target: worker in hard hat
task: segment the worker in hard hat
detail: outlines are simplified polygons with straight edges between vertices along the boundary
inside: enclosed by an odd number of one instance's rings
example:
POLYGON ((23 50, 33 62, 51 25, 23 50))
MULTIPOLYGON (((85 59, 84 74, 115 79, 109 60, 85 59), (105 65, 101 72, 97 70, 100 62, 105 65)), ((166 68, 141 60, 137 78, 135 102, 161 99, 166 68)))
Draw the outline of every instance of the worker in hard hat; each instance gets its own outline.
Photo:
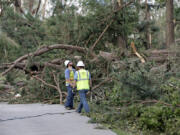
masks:
POLYGON ((73 109, 73 102, 74 96, 73 92, 74 82, 74 75, 76 71, 75 70, 73 67, 73 63, 71 61, 67 60, 64 62, 66 68, 65 71, 65 76, 67 91, 67 95, 68 93, 65 105, 66 109, 71 110, 69 109, 73 109))
POLYGON ((86 98, 86 94, 88 91, 89 89, 90 91, 90 86, 92 86, 91 80, 91 76, 89 72, 90 71, 85 70, 85 66, 83 62, 84 61, 79 61, 77 64, 78 71, 76 71, 74 78, 76 86, 80 96, 80 103, 77 110, 75 110, 79 113, 81 113, 83 106, 84 108, 86 113, 89 113, 90 111, 86 98))

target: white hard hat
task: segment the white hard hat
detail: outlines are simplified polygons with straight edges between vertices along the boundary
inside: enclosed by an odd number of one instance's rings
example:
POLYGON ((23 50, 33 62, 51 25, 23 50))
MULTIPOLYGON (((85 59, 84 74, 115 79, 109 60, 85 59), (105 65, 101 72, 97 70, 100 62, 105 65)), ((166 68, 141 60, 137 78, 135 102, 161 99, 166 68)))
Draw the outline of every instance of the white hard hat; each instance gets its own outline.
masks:
POLYGON ((77 66, 80 67, 80 66, 84 67, 85 66, 83 62, 84 61, 78 61, 77 66))
POLYGON ((21 93, 20 95, 19 93, 15 95, 15 98, 17 98, 21 97, 21 93))
POLYGON ((70 60, 66 60, 64 63, 67 68, 68 63, 69 65, 70 60))

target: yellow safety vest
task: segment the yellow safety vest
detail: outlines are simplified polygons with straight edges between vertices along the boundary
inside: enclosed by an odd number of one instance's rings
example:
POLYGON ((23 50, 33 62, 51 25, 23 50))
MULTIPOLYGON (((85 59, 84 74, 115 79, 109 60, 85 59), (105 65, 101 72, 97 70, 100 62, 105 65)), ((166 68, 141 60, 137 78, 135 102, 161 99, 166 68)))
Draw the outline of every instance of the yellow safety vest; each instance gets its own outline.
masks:
POLYGON ((66 81, 66 84, 70 84, 69 83, 74 81, 74 71, 72 70, 70 70, 70 80, 69 78, 70 82, 66 81))
POLYGON ((77 76, 78 74, 77 79, 77 90, 89 90, 89 86, 90 88, 89 83, 89 72, 84 69, 80 69, 82 70, 77 71, 77 76))

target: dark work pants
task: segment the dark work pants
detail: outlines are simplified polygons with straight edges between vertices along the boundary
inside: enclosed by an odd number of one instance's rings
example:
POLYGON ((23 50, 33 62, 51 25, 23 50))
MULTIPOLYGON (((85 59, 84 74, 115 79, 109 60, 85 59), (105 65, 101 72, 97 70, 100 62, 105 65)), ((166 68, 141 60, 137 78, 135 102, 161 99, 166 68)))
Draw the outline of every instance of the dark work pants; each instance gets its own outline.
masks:
POLYGON ((68 107, 73 108, 73 103, 74 95, 72 89, 72 87, 71 86, 67 86, 67 95, 68 93, 65 105, 65 107, 68 107))
POLYGON ((88 90, 79 90, 80 99, 80 103, 77 110, 78 113, 81 113, 82 108, 84 107, 86 113, 89 113, 90 111, 87 100, 86 99, 86 92, 87 94, 88 90))

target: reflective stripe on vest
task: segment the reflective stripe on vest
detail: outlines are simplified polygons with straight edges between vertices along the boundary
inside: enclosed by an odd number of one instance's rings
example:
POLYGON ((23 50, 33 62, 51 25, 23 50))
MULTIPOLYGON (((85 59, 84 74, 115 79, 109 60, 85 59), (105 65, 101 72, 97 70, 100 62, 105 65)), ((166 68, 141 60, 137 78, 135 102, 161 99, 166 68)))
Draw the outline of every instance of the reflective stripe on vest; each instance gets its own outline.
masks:
POLYGON ((74 71, 72 70, 70 70, 70 76, 69 74, 70 78, 70 80, 69 78, 70 82, 66 81, 66 84, 70 84, 69 83, 74 81, 74 71))
POLYGON ((77 90, 89 90, 89 72, 83 69, 82 69, 78 71, 77 72, 77 76, 78 74, 77 81, 77 90))

